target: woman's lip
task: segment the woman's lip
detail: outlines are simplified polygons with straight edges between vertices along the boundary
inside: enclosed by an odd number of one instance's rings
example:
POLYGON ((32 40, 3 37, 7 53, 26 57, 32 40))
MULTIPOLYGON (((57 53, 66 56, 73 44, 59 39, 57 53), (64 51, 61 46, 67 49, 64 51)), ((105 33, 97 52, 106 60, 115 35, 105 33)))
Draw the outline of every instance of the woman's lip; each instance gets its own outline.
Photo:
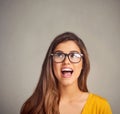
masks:
POLYGON ((65 67, 61 69, 62 77, 65 78, 70 78, 72 76, 73 70, 74 69, 67 67, 65 67))
POLYGON ((68 66, 65 66, 60 69, 62 70, 67 69, 74 70, 72 68, 68 66))
POLYGON ((70 68, 62 68, 61 71, 74 71, 70 68))
POLYGON ((62 72, 62 77, 65 78, 69 78, 73 75, 69 72, 67 72, 63 74, 62 72))

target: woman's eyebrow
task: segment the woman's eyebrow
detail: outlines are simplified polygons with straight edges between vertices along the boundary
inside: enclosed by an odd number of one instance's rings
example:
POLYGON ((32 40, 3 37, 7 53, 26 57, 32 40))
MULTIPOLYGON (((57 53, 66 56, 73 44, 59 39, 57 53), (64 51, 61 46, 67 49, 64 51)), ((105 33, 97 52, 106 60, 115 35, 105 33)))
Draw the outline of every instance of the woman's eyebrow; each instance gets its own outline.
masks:
POLYGON ((58 52, 62 52, 63 54, 63 51, 61 50, 58 50, 54 51, 54 53, 58 52))
MULTIPOLYGON (((81 52, 76 50, 72 50, 68 53, 79 53, 81 52)), ((63 53, 65 52, 61 50, 57 50, 53 52, 55 53, 59 52, 63 53)))
POLYGON ((73 51, 70 51, 70 53, 80 53, 80 51, 75 50, 71 50, 73 51))

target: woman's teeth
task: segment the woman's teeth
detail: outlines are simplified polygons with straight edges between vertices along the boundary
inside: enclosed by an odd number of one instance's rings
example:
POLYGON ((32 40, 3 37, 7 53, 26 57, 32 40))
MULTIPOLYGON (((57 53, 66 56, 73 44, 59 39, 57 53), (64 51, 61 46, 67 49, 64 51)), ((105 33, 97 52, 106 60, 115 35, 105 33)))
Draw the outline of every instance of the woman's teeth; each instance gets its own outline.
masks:
POLYGON ((64 77, 68 77, 71 76, 71 75, 73 72, 74 71, 70 68, 63 68, 61 71, 64 77))

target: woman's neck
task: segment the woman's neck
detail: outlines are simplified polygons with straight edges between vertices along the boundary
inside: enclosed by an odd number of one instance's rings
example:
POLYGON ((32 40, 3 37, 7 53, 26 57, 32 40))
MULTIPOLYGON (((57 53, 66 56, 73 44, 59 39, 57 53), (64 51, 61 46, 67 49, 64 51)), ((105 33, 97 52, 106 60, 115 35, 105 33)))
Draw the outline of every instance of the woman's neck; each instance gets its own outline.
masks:
POLYGON ((70 85, 68 86, 60 86, 60 92, 61 100, 64 99, 62 100, 71 101, 73 98, 74 100, 77 96, 82 94, 82 90, 81 92, 79 88, 77 85, 70 85))

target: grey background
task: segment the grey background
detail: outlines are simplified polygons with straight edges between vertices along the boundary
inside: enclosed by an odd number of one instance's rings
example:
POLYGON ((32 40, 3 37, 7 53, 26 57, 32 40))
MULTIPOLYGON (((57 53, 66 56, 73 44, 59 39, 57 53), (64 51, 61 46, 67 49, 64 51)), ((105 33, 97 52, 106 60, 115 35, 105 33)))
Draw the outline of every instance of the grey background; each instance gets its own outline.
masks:
POLYGON ((120 37, 120 0, 0 0, 0 114, 18 114, 21 107, 24 102, 32 93, 35 88, 38 81, 42 63, 44 59, 47 50, 50 43, 56 35, 60 34, 66 31, 71 31, 75 33, 82 38, 86 45, 88 49, 89 54, 91 63, 91 70, 88 79, 88 87, 91 92, 98 94, 104 97, 108 100, 111 105, 114 114, 120 114, 119 104, 120 100, 119 84, 120 78, 120 69, 119 71, 120 61, 119 57, 120 55, 120 37))

